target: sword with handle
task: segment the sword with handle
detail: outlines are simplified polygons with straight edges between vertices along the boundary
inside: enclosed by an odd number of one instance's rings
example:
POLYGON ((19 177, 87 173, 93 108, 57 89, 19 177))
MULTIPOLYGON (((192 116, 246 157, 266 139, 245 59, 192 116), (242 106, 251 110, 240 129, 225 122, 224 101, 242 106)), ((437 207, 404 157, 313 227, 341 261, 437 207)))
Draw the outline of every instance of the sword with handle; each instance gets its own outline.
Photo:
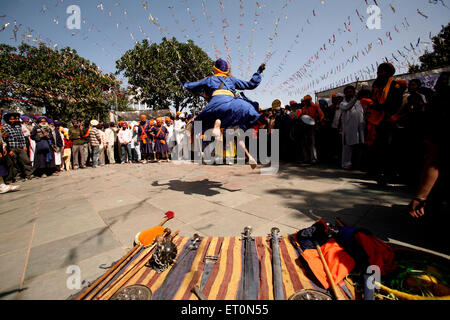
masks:
POLYGON ((272 258, 273 285, 274 295, 275 300, 285 300, 282 279, 281 260, 279 244, 279 238, 280 240, 279 234, 280 230, 275 227, 271 229, 271 236, 272 258))
POLYGON ((179 264, 186 256, 190 252, 199 248, 200 243, 202 239, 198 234, 194 234, 194 235, 190 240, 190 244, 186 250, 177 258, 175 263, 169 271, 166 276, 161 286, 161 292, 159 295, 159 299, 157 300, 162 300, 165 295, 166 291, 166 286, 165 286, 171 274, 176 268, 179 264))
POLYGON ((244 295, 243 300, 258 300, 258 292, 255 281, 255 272, 253 268, 252 241, 255 240, 251 237, 252 227, 249 226, 244 228, 244 231, 242 239, 245 243, 244 244, 244 272, 243 289, 244 295))

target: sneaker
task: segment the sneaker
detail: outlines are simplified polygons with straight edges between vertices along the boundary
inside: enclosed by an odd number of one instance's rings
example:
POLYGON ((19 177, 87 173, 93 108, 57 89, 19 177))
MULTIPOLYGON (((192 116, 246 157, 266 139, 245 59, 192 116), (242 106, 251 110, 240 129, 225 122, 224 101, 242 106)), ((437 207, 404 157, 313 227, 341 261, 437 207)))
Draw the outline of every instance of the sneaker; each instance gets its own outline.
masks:
POLYGON ((0 194, 3 194, 9 192, 14 191, 20 188, 18 187, 20 186, 15 186, 2 184, 1 186, 0 184, 0 194))
POLYGON ((44 174, 40 177, 42 178, 46 178, 49 177, 45 174, 44 174))

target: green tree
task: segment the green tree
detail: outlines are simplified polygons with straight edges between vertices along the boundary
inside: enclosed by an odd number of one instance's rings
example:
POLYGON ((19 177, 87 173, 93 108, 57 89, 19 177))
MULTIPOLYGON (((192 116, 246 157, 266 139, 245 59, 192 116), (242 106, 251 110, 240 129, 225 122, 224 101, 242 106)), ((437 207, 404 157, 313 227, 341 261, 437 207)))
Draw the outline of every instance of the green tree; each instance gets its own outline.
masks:
POLYGON ((68 47, 60 50, 53 50, 42 43, 37 47, 33 47, 23 42, 18 48, 13 47, 0 43, 0 94, 3 104, 14 102, 23 105, 33 105, 39 107, 45 107, 47 116, 64 121, 72 119, 90 119, 94 118, 102 120, 107 118, 109 110, 116 105, 122 108, 127 104, 126 92, 120 88, 121 83, 115 79, 115 74, 104 74, 98 71, 98 67, 86 59, 78 55, 76 51, 68 47))
POLYGON ((419 59, 421 63, 420 65, 411 65, 409 69, 410 73, 416 72, 427 71, 436 68, 450 65, 450 23, 445 27, 444 27, 438 35, 432 38, 433 52, 426 51, 419 59))
POLYGON ((204 106, 205 102, 200 96, 191 93, 183 89, 182 86, 185 82, 196 81, 211 75, 213 62, 203 50, 197 46, 190 40, 186 43, 179 42, 174 38, 168 40, 165 37, 160 44, 154 44, 150 45, 147 40, 143 40, 142 43, 137 43, 134 48, 126 52, 116 63, 117 70, 116 74, 123 72, 128 81, 131 86, 130 93, 138 100, 156 109, 167 109, 171 106, 179 110, 185 107, 195 107, 204 106))

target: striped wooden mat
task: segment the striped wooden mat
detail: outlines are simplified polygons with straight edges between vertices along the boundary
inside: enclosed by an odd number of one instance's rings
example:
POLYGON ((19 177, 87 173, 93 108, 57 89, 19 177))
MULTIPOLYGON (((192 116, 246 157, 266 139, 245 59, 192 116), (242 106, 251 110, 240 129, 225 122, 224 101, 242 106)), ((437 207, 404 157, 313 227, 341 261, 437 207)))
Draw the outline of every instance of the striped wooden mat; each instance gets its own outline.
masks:
MULTIPOLYGON (((93 296, 89 294, 85 299, 90 299, 101 296, 100 300, 108 300, 118 289, 137 284, 145 285, 151 289, 154 300, 199 300, 191 291, 194 285, 200 286, 203 270, 205 266, 205 254, 221 255, 213 267, 203 291, 208 300, 242 300, 243 294, 242 286, 243 280, 244 243, 241 241, 241 237, 207 237, 202 239, 199 248, 195 251, 189 253, 180 262, 165 282, 169 270, 159 273, 145 265, 152 255, 147 249, 143 249, 136 253, 130 261, 107 283, 103 289, 93 296), (115 280, 130 269, 131 263, 143 258, 137 266, 139 271, 125 283, 118 283, 112 287, 115 280), (164 282, 164 290, 161 289, 164 282)), ((283 283, 285 298, 289 297, 297 291, 304 289, 314 289, 327 293, 331 293, 322 288, 301 258, 300 249, 292 240, 292 235, 285 235, 280 241, 280 249, 283 283)), ((255 271, 255 281, 259 290, 259 300, 274 300, 270 240, 266 237, 255 237, 254 245, 253 266, 255 271)), ((340 298, 346 300, 353 300, 355 296, 354 288, 345 280, 338 284, 340 298)), ((186 237, 177 237, 174 241, 177 247, 179 256, 189 247, 190 238, 186 237)))

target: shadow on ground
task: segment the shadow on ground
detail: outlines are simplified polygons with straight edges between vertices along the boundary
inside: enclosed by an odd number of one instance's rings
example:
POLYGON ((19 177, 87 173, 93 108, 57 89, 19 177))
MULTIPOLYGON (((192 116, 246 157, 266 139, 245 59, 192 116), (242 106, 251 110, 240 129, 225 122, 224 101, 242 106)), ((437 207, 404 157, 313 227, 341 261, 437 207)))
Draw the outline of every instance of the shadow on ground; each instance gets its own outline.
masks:
POLYGON ((171 180, 167 183, 163 184, 160 184, 156 181, 152 183, 152 186, 157 187, 163 186, 167 186, 169 190, 180 192, 184 192, 184 194, 189 195, 197 194, 205 196, 212 196, 220 194, 220 192, 212 189, 219 189, 224 190, 230 192, 236 192, 241 190, 232 190, 222 187, 223 183, 209 180, 210 179, 205 179, 201 181, 191 181, 171 180))
MULTIPOLYGON (((358 181, 353 183, 358 187, 347 189, 341 189, 325 193, 316 193, 303 190, 287 189, 276 189, 268 190, 267 193, 280 195, 285 200, 283 205, 296 210, 298 214, 293 215, 294 219, 298 218, 300 223, 302 216, 306 216, 315 221, 321 218, 330 223, 334 224, 337 217, 341 218, 349 225, 367 229, 384 241, 391 239, 449 255, 450 251, 446 237, 449 218, 441 209, 439 213, 435 211, 429 212, 425 217, 418 219, 412 218, 408 212, 408 203, 411 196, 406 187, 380 187, 375 184, 358 181)), ((316 175, 321 178, 325 176, 331 178, 331 174, 316 172, 310 175, 311 180, 316 175)), ((348 177, 353 176, 350 172, 348 177)), ((306 176, 301 174, 302 178, 306 176)))

